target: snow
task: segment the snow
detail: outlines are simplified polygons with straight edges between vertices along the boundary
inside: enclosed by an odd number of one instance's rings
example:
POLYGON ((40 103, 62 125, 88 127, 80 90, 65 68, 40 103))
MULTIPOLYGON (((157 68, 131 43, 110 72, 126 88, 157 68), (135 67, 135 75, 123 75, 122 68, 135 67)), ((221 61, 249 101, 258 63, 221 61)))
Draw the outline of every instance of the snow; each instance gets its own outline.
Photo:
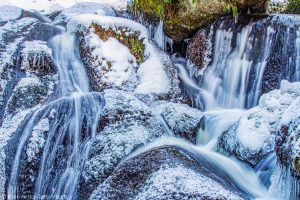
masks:
POLYGON ((126 0, 62 0, 32 0, 1 0, 0 5, 11 5, 19 7, 25 10, 32 10, 39 11, 45 14, 49 14, 55 11, 58 11, 63 9, 64 8, 68 8, 75 5, 76 4, 82 2, 91 2, 105 4, 113 6, 115 10, 126 10, 126 9, 128 5, 128 1, 126 0))
POLYGON ((89 46, 92 50, 92 56, 98 59, 94 62, 102 63, 99 67, 98 65, 99 71, 104 75, 101 77, 101 81, 109 85, 122 86, 125 82, 129 81, 130 77, 132 76, 134 71, 133 66, 136 65, 136 60, 134 56, 130 53, 129 49, 114 38, 110 38, 106 41, 101 40, 96 34, 91 33, 90 35, 89 46))
POLYGON ((28 145, 26 151, 28 161, 30 162, 34 160, 40 152, 42 148, 43 148, 46 141, 45 142, 45 138, 44 133, 49 131, 49 121, 47 118, 42 120, 33 128, 33 132, 31 137, 29 140, 28 145))
POLYGON ((85 3, 79 3, 69 8, 65 9, 55 18, 55 22, 66 21, 68 21, 78 15, 83 14, 87 14, 89 13, 94 14, 106 16, 104 15, 113 16, 117 15, 115 13, 115 12, 110 5, 105 4, 101 3, 102 4, 98 3, 87 2, 85 3))
POLYGON ((2 7, 0 2, 0 22, 11 20, 14 20, 20 17, 22 13, 22 9, 19 8, 14 6, 4 5, 2 7))
POLYGON ((170 83, 163 64, 159 56, 156 52, 154 48, 149 39, 148 33, 146 28, 140 24, 131 20, 117 17, 105 16, 100 16, 88 14, 84 14, 77 17, 70 21, 67 26, 69 32, 76 32, 80 30, 84 30, 90 27, 92 23, 98 24, 105 29, 109 29, 110 28, 114 29, 119 28, 129 28, 131 31, 140 33, 139 38, 143 43, 145 47, 144 55, 147 59, 142 63, 137 71, 140 81, 135 91, 135 92, 140 93, 167 93, 170 89, 170 83))
POLYGON ((20 80, 17 85, 14 89, 14 91, 16 91, 24 88, 25 89, 29 86, 41 86, 43 85, 41 81, 40 81, 38 77, 34 76, 32 77, 25 77, 20 80))
POLYGON ((151 177, 146 181, 145 185, 140 193, 136 196, 135 200, 142 199, 160 199, 164 198, 164 195, 169 194, 173 195, 178 194, 180 197, 188 195, 191 196, 196 195, 200 195, 204 197, 217 197, 217 196, 221 199, 241 199, 240 197, 230 192, 217 182, 202 175, 191 169, 189 169, 179 165, 179 166, 163 168, 163 167, 157 171, 153 173, 151 177))

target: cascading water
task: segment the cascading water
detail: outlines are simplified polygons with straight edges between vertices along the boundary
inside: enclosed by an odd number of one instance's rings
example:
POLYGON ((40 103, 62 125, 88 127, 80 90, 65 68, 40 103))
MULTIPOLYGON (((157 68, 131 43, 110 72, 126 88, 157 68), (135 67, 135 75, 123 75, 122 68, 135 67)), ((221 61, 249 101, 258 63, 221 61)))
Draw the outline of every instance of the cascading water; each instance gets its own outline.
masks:
MULTIPOLYGON (((245 113, 245 109, 251 108, 257 105, 259 99, 262 93, 277 88, 281 80, 286 79, 290 81, 299 81, 299 56, 300 52, 299 33, 300 27, 298 23, 288 28, 281 27, 281 21, 287 20, 283 17, 284 19, 279 18, 258 20, 258 22, 250 21, 248 25, 242 24, 243 25, 236 24, 231 20, 222 19, 214 24, 211 29, 214 32, 209 39, 213 45, 211 61, 205 68, 203 75, 196 74, 195 66, 177 56, 173 56, 173 61, 183 83, 186 94, 193 102, 194 106, 204 111, 204 118, 202 126, 198 132, 197 143, 199 146, 198 153, 204 150, 207 152, 221 156, 217 151, 218 138, 245 113), (268 80, 268 73, 274 73, 275 70, 281 77, 275 74, 271 76, 278 77, 276 80, 268 80), (283 52, 291 56, 286 56, 282 55, 283 52), (288 49, 293 49, 293 52, 288 52, 288 49), (270 84, 275 88, 268 88, 270 84)), ((276 160, 273 154, 260 163, 256 170, 255 177, 259 176, 261 181, 266 188, 270 187, 271 182, 270 178, 276 166, 276 160)), ((287 186, 279 191, 273 191, 268 193, 261 191, 259 198, 266 199, 283 199, 292 198, 289 192, 291 187, 287 186), (278 194, 285 190, 284 194, 278 194)), ((243 166, 240 161, 230 160, 238 165, 243 166)), ((226 166, 229 162, 224 159, 222 165, 226 166)), ((282 178, 276 181, 281 183, 276 184, 282 186, 282 178)), ((242 168, 246 171, 254 171, 249 168, 242 168)), ((226 169, 231 173, 236 173, 226 169)), ((288 185, 292 185, 289 181, 288 185)))
POLYGON ((56 98, 41 108, 34 112, 19 135, 21 135, 11 170, 10 178, 7 189, 7 196, 12 199, 21 199, 28 198, 28 192, 33 199, 39 199, 43 198, 50 199, 76 199, 78 184, 82 169, 86 161, 89 151, 97 130, 104 102, 101 94, 89 92, 89 84, 88 79, 78 55, 75 36, 66 32, 65 34, 57 36, 52 40, 53 56, 59 72, 60 82, 56 98), (44 136, 45 140, 40 160, 38 164, 39 168, 36 175, 33 186, 27 192, 23 198, 25 188, 22 177, 22 173, 20 164, 23 157, 23 151, 26 146, 34 130, 34 126, 45 119, 49 120, 49 129, 44 136))

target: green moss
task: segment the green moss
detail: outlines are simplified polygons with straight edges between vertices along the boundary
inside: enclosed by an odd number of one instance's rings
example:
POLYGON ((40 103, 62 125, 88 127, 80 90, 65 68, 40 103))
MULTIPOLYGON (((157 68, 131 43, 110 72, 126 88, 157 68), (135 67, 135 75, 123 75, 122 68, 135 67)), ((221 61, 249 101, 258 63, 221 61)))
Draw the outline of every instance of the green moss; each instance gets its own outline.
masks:
POLYGON ((135 12, 140 11, 142 11, 150 15, 154 15, 158 17, 164 17, 165 13, 166 7, 168 4, 171 4, 175 1, 173 0, 133 0, 132 7, 131 5, 131 10, 135 12))
POLYGON ((139 64, 143 62, 144 62, 145 58, 144 55, 145 47, 143 43, 143 41, 139 40, 139 37, 140 33, 136 32, 129 34, 121 28, 110 29, 106 30, 104 29, 100 26, 96 24, 92 24, 92 26, 91 26, 95 31, 95 32, 102 40, 106 41, 110 37, 116 38, 119 42, 126 46, 127 46, 131 53, 136 59, 139 64))
POLYGON ((300 0, 289 0, 288 3, 287 9, 287 13, 294 14, 300 14, 300 0))
POLYGON ((300 174, 300 157, 297 157, 294 161, 295 168, 298 173, 300 174))

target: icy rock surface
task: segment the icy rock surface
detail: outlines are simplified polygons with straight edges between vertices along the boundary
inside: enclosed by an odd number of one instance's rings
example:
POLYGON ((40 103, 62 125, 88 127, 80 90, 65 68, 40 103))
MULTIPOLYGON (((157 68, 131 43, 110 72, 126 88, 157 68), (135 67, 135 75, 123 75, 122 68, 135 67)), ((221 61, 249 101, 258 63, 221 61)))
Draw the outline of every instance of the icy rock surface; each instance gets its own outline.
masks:
MULTIPOLYGON (((18 12, 25 12, 17 8, 5 9, 9 7, 0 7, 0 11, 1 15, 6 12, 12 12, 9 17, 9 13, 4 14, 8 17, 6 22, 0 24, 0 105, 0 139, 1 143, 0 148, 0 199, 4 199, 4 188, 7 176, 6 174, 5 163, 9 162, 13 159, 11 145, 14 145, 11 140, 18 128, 26 118, 27 115, 40 107, 51 96, 58 81, 58 77, 56 73, 51 51, 47 44, 50 38, 62 31, 60 29, 44 22, 44 21, 32 13, 26 11, 26 16, 18 12)), ((30 151, 32 156, 30 160, 34 161, 35 151, 30 151)), ((33 147, 42 146, 42 139, 37 146, 32 143, 33 147)))
POLYGON ((55 72, 55 65, 52 59, 52 50, 48 47, 46 42, 42 41, 25 41, 22 45, 23 49, 21 50, 20 57, 20 68, 23 70, 33 72, 46 74, 55 72))
POLYGON ((89 196, 97 186, 103 182, 107 178, 108 178, 120 161, 136 149, 149 143, 158 137, 164 134, 164 130, 159 119, 150 111, 149 107, 131 94, 125 92, 114 90, 106 90, 104 95, 106 104, 105 105, 103 114, 98 133, 90 151, 91 152, 82 175, 80 186, 80 194, 83 198, 89 196))
POLYGON ((293 116, 293 113, 297 113, 294 105, 296 100, 300 95, 300 87, 299 83, 290 83, 286 81, 282 81, 280 90, 275 90, 263 95, 260 99, 259 105, 247 111, 245 115, 234 125, 219 138, 219 147, 227 152, 234 155, 238 158, 251 164, 251 165, 255 165, 264 158, 275 149, 275 140, 276 132, 281 120, 289 121, 286 118, 293 116))
POLYGON ((219 199, 242 199, 236 191, 232 191, 222 184, 222 181, 209 172, 192 158, 188 156, 185 152, 175 147, 169 146, 163 146, 161 147, 152 149, 123 162, 115 169, 111 176, 107 179, 95 190, 90 198, 94 200, 99 199, 121 199, 126 197, 126 199, 210 199, 218 196, 219 199))
POLYGON ((161 115, 166 122, 169 127, 174 133, 177 136, 187 139, 192 142, 195 143, 196 137, 196 132, 199 126, 201 120, 203 116, 202 112, 200 110, 189 107, 188 105, 176 103, 172 103, 164 101, 159 101, 161 102, 156 102, 152 105, 153 109, 153 110, 156 114, 161 115))
POLYGON ((33 128, 33 132, 28 144, 26 152, 28 161, 29 162, 33 161, 33 159, 37 158, 37 155, 40 154, 45 144, 45 132, 46 134, 49 130, 49 121, 47 118, 42 120, 33 128))

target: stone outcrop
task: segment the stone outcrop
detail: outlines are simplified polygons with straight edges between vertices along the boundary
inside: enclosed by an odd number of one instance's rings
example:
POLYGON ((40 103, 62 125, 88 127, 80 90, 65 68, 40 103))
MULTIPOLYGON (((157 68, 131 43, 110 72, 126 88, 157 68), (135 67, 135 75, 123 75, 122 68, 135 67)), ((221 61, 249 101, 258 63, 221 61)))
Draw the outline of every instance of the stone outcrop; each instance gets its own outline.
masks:
MULTIPOLYGON (((179 41, 185 38, 191 37, 192 34, 196 32, 200 28, 205 26, 217 19, 218 17, 226 15, 232 12, 238 12, 241 10, 246 10, 250 9, 256 12, 264 12, 268 1, 264 0, 263 1, 259 0, 236 0, 232 1, 224 0, 221 1, 217 0, 198 0, 192 1, 188 0, 176 1, 152 0, 151 1, 141 0, 134 0, 133 2, 132 9, 134 13, 143 15, 145 19, 151 20, 152 21, 156 19, 162 18, 164 22, 164 30, 166 34, 176 41, 179 41)), ((236 13, 232 13, 235 15, 236 13)))

